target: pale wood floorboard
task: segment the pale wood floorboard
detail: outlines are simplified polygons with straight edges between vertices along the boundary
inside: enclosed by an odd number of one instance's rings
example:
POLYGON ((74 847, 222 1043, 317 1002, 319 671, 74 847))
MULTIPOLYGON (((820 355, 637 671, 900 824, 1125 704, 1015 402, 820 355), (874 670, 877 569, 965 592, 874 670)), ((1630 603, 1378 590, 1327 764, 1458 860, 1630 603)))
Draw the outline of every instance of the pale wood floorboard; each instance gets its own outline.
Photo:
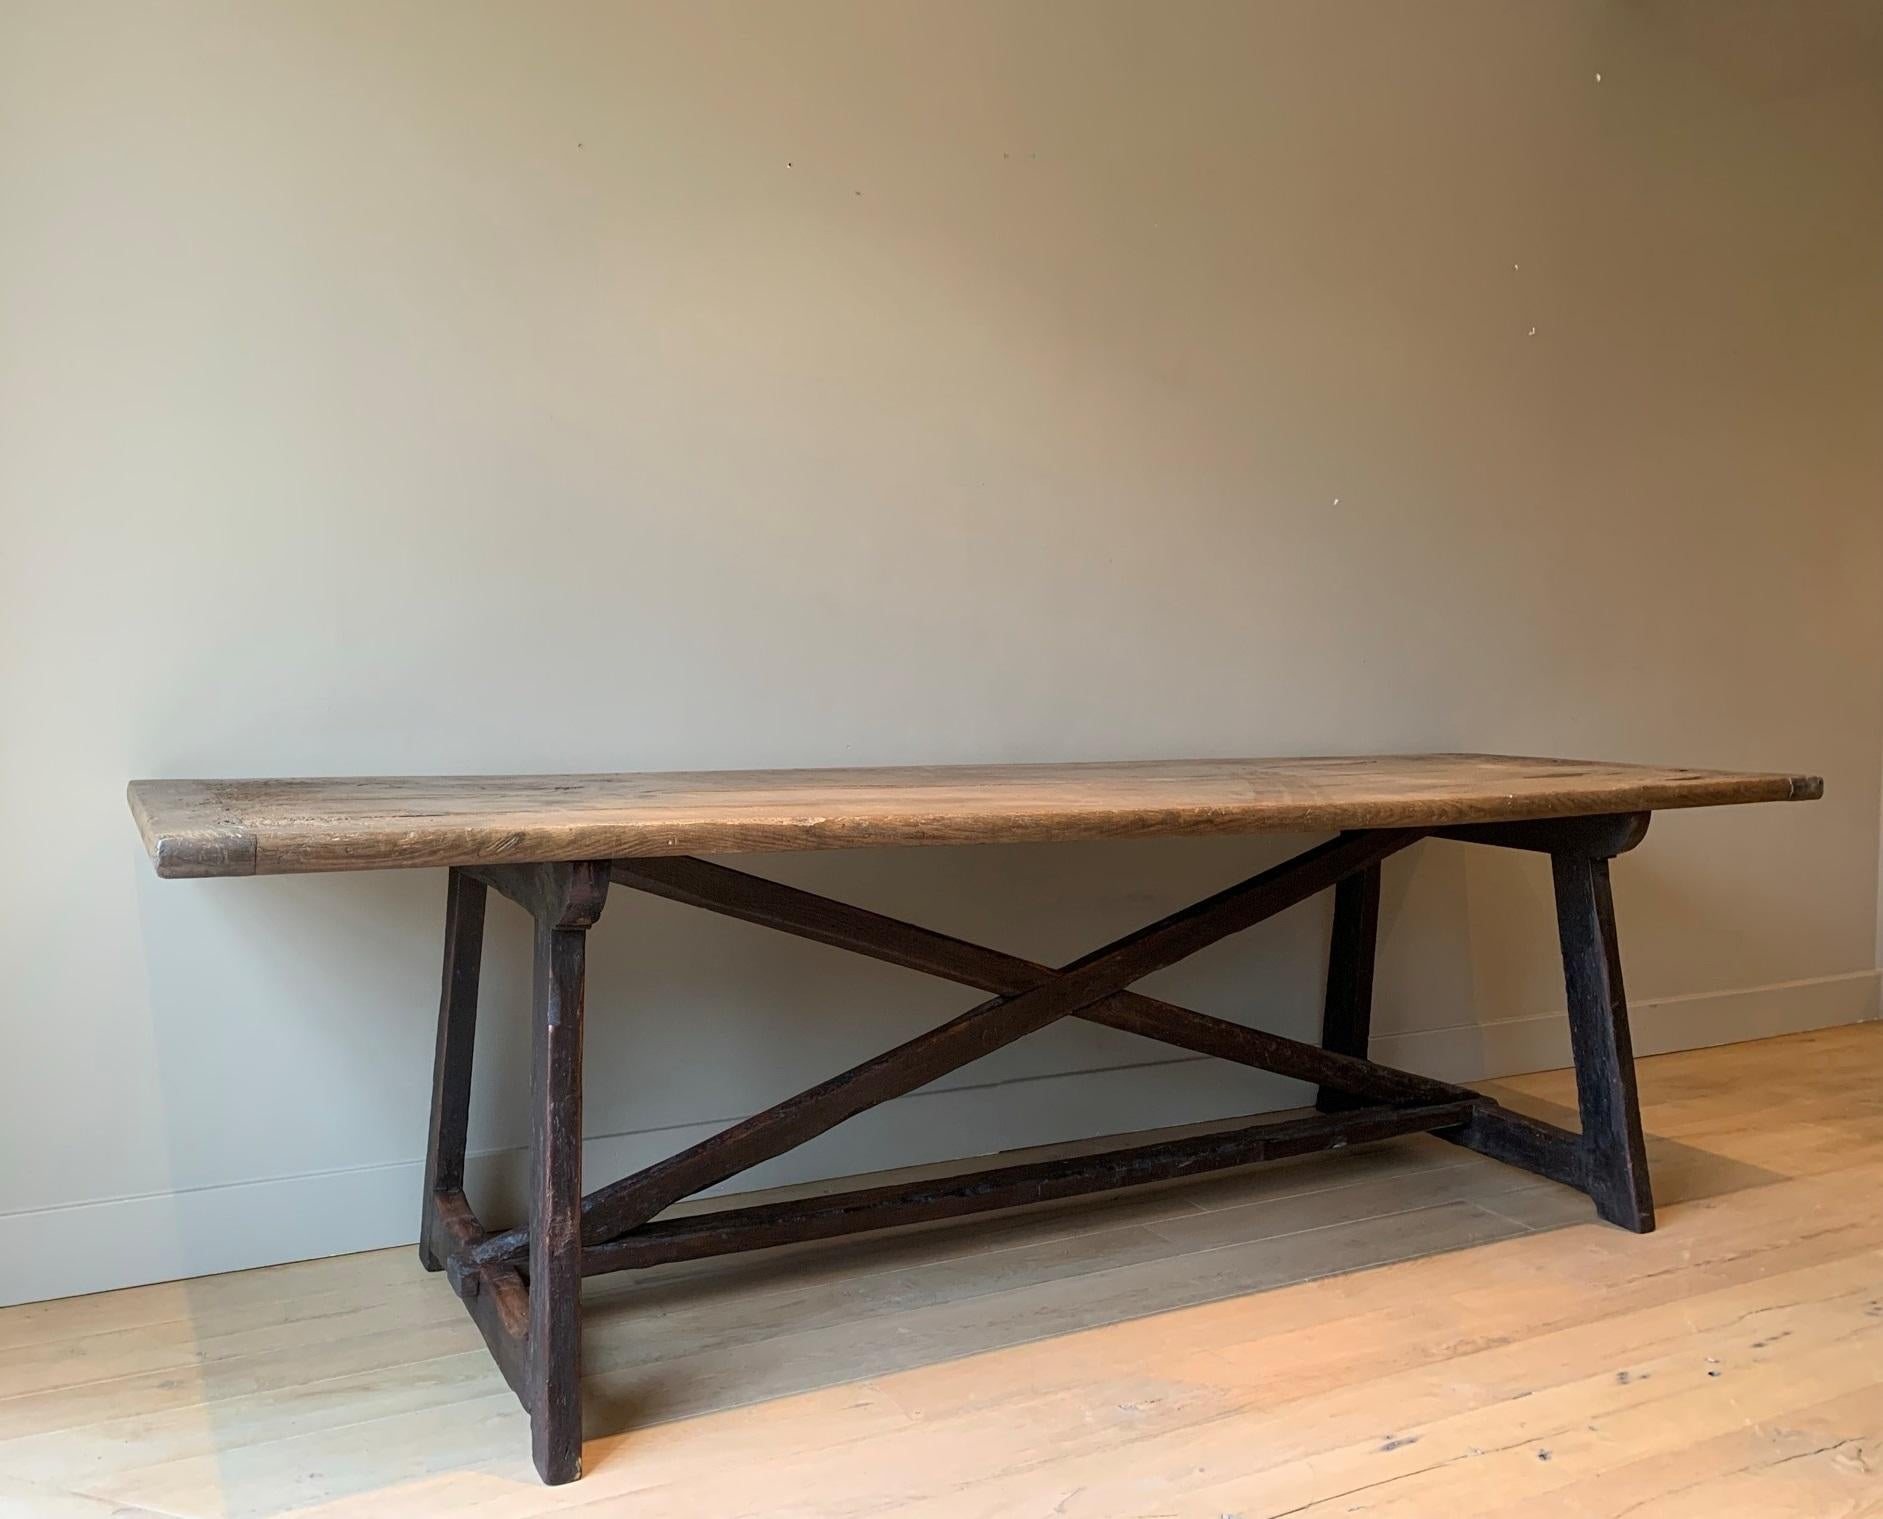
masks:
MULTIPOLYGON (((338 1519, 408 1516, 907 1516, 911 1519, 1190 1519, 1665 1516, 1883 1515, 1883 1024, 1644 1060, 1640 1073, 1662 1228, 1641 1238, 1598 1224, 1581 1196, 1424 1137, 1030 1214, 606 1279, 589 1285, 586 1479, 546 1490, 529 1470, 527 1424, 458 1303, 402 1249, 0 1311, 0 1517, 166 1519, 303 1514, 338 1519)), ((1573 1078, 1556 1072, 1500 1084, 1507 1102, 1573 1123, 1573 1078)))

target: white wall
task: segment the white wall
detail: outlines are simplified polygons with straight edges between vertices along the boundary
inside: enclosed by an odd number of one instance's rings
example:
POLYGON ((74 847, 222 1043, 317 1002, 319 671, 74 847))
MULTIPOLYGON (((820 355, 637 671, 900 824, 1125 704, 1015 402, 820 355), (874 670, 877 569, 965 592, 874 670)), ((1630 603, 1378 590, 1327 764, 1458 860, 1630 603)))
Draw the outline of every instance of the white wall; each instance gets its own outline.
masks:
MULTIPOLYGON (((0 0, 0 697, 5 715, 0 924, 0 1299, 40 1296, 410 1239, 416 1217, 443 884, 439 874, 158 883, 141 857, 121 789, 130 776, 600 769, 1473 748, 1822 772, 1822 804, 1668 816, 1617 870, 1627 972, 1648 1047, 1870 1016, 1875 1011, 1883 648, 1879 612, 1879 12, 1871 5, 1113 4, 105 4, 0 0)), ((668 1150, 960 1007, 969 994, 621 894, 594 937, 590 1177, 668 1150)), ((1478 1073, 1562 1058, 1542 865, 1429 844, 1389 869, 1379 1050, 1427 1069, 1478 1073)), ((1070 956, 1302 843, 1260 839, 777 858, 779 875, 1045 958, 1070 956)), ((840 1131, 769 1180, 1291 1102, 1288 1085, 1166 1057, 1129 1037, 1063 1026, 840 1131)), ((1326 908, 1317 904, 1160 979, 1170 995, 1300 1034, 1315 1024, 1326 908)), ((523 1124, 525 937, 520 916, 495 905, 475 1134, 493 1188, 523 1124)))

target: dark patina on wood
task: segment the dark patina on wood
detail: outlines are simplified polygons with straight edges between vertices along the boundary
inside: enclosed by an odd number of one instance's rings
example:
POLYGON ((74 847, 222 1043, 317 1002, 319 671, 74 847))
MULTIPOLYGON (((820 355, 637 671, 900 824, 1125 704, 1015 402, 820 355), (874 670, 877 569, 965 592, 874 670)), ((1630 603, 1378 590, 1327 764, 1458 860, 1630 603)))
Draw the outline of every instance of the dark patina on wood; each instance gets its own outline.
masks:
MULTIPOLYGON (((643 1223, 667 1207, 812 1139, 851 1116, 938 1078, 1284 909, 1417 840, 1417 831, 1402 830, 1345 835, 1093 952, 1023 991, 993 998, 937 1027, 584 1199, 582 1234, 587 1243, 601 1243, 643 1223)), ((468 1253, 474 1265, 519 1258, 528 1245, 528 1229, 493 1236, 468 1253)))
MULTIPOLYGON (((1324 999, 1322 1043, 1327 1050, 1364 1061, 1368 1055, 1382 872, 1377 864, 1341 880, 1336 887, 1324 999)), ((1317 1106, 1326 1113, 1362 1105, 1364 1096, 1341 1088, 1337 1083, 1325 1083, 1317 1095, 1317 1106)))
POLYGON ((1653 1227, 1606 873, 1609 857, 1641 841, 1644 814, 1443 830, 1458 841, 1551 854, 1584 1110, 1580 1134, 1514 1112, 1474 1091, 1392 1068, 1366 1058, 1383 861, 1427 834, 1416 829, 1350 831, 1057 969, 707 861, 679 857, 453 870, 448 894, 445 972, 422 1254, 429 1266, 443 1262, 532 1418, 535 1460, 546 1482, 580 1475, 580 1278, 1042 1203, 1413 1133, 1429 1133, 1588 1192, 1603 1217, 1638 1231, 1653 1227), (632 1175, 580 1195, 582 975, 585 933, 598 920, 611 883, 902 966, 993 994, 965 1013, 632 1175), (1318 1084, 1317 1115, 1255 1122, 1205 1134, 1042 1162, 971 1169, 939 1180, 665 1218, 665 1209, 1017 1039, 1072 1016, 1318 1084), (484 888, 491 887, 536 918, 530 1220, 489 1234, 462 1198, 462 1153, 484 888), (1283 1038, 1133 992, 1130 984, 1328 888, 1336 892, 1322 1047, 1283 1038))
POLYGON ((1420 1106, 1366 1108, 1347 1114, 1249 1122, 1231 1129, 1104 1152, 972 1172, 915 1185, 885 1186, 646 1223, 585 1252, 585 1272, 598 1274, 1049 1202, 1277 1160, 1408 1134, 1435 1132, 1468 1120, 1478 1101, 1466 1099, 1420 1106))

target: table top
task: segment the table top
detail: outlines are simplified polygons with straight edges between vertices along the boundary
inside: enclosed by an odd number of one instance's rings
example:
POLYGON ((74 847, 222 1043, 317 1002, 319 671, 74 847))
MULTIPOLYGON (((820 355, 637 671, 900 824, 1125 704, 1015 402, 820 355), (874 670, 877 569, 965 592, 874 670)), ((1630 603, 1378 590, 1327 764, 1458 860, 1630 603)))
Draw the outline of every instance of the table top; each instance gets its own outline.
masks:
POLYGON ((931 844, 960 844, 1446 825, 1813 798, 1823 793, 1818 777, 1504 756, 1458 754, 562 775, 133 781, 129 801, 159 876, 197 877, 931 844))

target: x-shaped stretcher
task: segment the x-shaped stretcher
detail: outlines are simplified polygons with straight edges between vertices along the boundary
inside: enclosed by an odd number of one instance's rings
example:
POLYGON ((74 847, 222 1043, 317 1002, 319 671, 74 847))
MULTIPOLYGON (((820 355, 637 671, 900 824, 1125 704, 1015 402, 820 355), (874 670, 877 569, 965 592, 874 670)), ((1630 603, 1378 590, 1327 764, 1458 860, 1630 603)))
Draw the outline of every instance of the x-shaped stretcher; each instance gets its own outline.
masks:
POLYGON ((1453 837, 1550 850, 1555 870, 1584 1122, 1580 1135, 1518 1114, 1475 1092, 1365 1059, 1382 861, 1427 835, 1418 828, 1350 831, 1056 969, 701 859, 670 857, 452 870, 424 1247, 427 1265, 444 1265, 536 1421, 538 1461, 548 1479, 579 1461, 577 1282, 581 1277, 1061 1199, 1413 1133, 1431 1133, 1586 1191, 1604 1218, 1642 1232, 1653 1218, 1608 884, 1608 856, 1639 841, 1647 815, 1443 830, 1453 837), (587 1196, 580 1195, 580 1061, 585 936, 601 915, 610 882, 960 983, 994 995, 953 1019, 587 1196), (1061 1019, 1073 1017, 1318 1085, 1320 1112, 1306 1118, 1249 1122, 1207 1134, 923 1181, 662 1219, 668 1208, 1061 1019), (533 912, 536 934, 531 1211, 527 1225, 486 1234, 464 1199, 462 1171, 486 887, 533 912), (1131 992, 1132 984, 1330 888, 1337 892, 1321 1047, 1131 992))

